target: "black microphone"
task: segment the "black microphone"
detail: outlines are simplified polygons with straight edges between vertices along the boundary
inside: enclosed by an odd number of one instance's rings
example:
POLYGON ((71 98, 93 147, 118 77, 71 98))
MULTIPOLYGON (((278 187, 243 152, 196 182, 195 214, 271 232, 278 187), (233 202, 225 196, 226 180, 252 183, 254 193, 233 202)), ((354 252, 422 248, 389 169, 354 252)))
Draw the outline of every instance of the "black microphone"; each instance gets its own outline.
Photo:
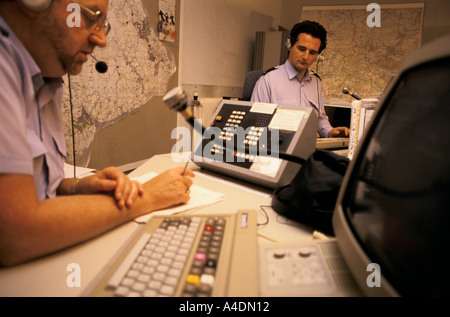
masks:
POLYGON ((345 87, 344 89, 343 87, 342 93, 351 95, 354 98, 358 100, 361 100, 361 98, 355 94, 350 91, 349 91, 347 87, 345 87))
POLYGON ((106 62, 102 61, 98 61, 91 53, 91 57, 96 61, 95 68, 99 73, 104 73, 108 70, 108 66, 107 66, 106 62))

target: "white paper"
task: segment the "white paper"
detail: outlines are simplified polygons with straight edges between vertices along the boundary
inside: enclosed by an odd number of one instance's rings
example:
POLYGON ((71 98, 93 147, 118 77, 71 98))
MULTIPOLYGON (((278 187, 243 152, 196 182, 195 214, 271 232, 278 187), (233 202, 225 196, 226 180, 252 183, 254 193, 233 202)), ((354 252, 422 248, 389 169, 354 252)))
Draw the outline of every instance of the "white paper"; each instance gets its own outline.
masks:
POLYGON ((301 110, 279 109, 278 108, 268 128, 274 128, 282 130, 297 131, 302 119, 303 119, 305 112, 301 110))
POLYGON ((250 168, 251 171, 265 175, 271 177, 275 177, 278 172, 281 165, 282 160, 278 158, 274 157, 266 157, 258 156, 250 168))
MULTIPOLYGON (((139 223, 145 223, 154 215, 170 215, 182 212, 190 211, 219 202, 224 198, 224 194, 215 192, 193 184, 190 188, 190 201, 186 204, 158 211, 152 212, 143 216, 136 218, 135 221, 139 223)), ((156 172, 151 172, 144 175, 132 178, 134 180, 144 183, 158 175, 156 172)))
POLYGON ((251 108, 250 111, 252 112, 256 112, 266 114, 273 114, 277 106, 277 104, 255 102, 251 108))

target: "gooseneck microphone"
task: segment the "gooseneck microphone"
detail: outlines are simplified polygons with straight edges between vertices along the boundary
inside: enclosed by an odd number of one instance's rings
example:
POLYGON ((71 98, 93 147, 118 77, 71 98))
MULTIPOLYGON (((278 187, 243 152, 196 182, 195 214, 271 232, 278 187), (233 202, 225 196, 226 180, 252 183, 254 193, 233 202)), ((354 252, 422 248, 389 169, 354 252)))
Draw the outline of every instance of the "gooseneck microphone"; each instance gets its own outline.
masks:
MULTIPOLYGON (((198 126, 193 124, 195 119, 191 110, 188 105, 188 100, 187 96, 182 87, 179 86, 174 88, 166 94, 163 98, 163 100, 170 109, 181 113, 185 119, 189 124, 195 128, 198 126)), ((200 124, 201 131, 202 135, 205 130, 200 124)))
POLYGON ((361 98, 355 94, 350 91, 349 91, 347 87, 345 87, 344 89, 343 87, 342 93, 351 95, 354 98, 358 100, 361 100, 361 98))
POLYGON ((91 57, 96 61, 95 68, 99 73, 104 73, 108 70, 108 66, 107 66, 106 62, 102 61, 98 61, 91 53, 91 57))

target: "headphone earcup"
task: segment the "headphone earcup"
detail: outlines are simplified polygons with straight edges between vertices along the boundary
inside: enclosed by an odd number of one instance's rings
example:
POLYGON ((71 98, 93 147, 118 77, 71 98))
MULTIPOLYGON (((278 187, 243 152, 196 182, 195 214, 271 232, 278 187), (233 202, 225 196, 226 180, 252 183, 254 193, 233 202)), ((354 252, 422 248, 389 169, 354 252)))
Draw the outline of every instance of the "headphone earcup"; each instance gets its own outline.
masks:
POLYGON ((25 7, 33 11, 38 12, 42 12, 46 10, 50 5, 52 1, 53 0, 21 0, 21 1, 25 7))

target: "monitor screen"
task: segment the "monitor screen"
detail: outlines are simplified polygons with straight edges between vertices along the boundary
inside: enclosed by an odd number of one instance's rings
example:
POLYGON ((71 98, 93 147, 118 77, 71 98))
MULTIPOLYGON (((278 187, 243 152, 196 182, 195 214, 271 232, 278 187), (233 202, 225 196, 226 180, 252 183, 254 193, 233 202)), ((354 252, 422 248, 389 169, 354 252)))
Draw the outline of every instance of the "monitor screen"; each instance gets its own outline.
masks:
POLYGON ((422 63, 401 73, 386 97, 380 105, 371 125, 348 171, 336 206, 334 224, 340 248, 351 269, 357 271, 355 277, 364 292, 368 295, 441 296, 449 293, 450 277, 445 259, 450 258, 450 239, 447 231, 450 224, 450 137, 447 131, 450 118, 450 56, 422 63), (371 271, 366 267, 370 263, 376 263, 382 276, 381 285, 369 285, 367 278, 371 271))
POLYGON ((329 106, 325 105, 325 110, 327 115, 329 119, 330 124, 334 127, 342 127, 342 126, 350 128, 351 118, 351 106, 346 107, 342 106, 329 106))

